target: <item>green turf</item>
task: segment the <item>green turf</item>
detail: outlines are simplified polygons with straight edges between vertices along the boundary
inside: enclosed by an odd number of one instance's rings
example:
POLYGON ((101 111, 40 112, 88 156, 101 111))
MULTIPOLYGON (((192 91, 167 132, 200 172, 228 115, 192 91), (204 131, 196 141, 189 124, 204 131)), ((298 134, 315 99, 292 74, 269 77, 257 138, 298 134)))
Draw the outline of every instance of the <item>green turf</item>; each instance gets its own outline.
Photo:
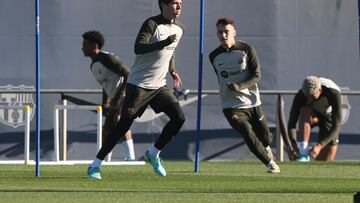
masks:
POLYGON ((0 165, 0 202, 130 202, 256 202, 314 202, 318 203, 347 202, 352 202, 353 194, 360 190, 360 162, 335 162, 331 163, 315 162, 307 163, 287 162, 279 163, 281 170, 281 174, 267 174, 265 166, 257 161, 221 162, 201 162, 198 173, 194 173, 194 162, 175 162, 165 161, 164 165, 168 173, 167 177, 160 177, 154 174, 150 165, 140 166, 102 166, 102 173, 103 180, 99 181, 88 180, 86 174, 87 165, 63 166, 41 166, 41 172, 40 177, 35 177, 34 166, 16 165, 0 165))

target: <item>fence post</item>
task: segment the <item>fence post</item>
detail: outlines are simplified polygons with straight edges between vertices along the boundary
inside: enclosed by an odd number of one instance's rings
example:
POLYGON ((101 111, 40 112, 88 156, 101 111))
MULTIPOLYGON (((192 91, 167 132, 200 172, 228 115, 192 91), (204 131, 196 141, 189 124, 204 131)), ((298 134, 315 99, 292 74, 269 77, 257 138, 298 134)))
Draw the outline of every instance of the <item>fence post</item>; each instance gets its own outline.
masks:
POLYGON ((56 105, 54 108, 54 155, 55 161, 59 161, 59 107, 58 109, 56 105))
MULTIPOLYGON (((59 111, 59 126, 61 126, 61 128, 59 130, 59 136, 60 138, 59 143, 61 147, 61 150, 58 152, 60 153, 59 155, 61 158, 61 160, 66 161, 67 159, 67 111, 65 107, 60 113, 59 111)), ((67 105, 67 99, 63 99, 61 102, 62 105, 65 106, 67 105)))

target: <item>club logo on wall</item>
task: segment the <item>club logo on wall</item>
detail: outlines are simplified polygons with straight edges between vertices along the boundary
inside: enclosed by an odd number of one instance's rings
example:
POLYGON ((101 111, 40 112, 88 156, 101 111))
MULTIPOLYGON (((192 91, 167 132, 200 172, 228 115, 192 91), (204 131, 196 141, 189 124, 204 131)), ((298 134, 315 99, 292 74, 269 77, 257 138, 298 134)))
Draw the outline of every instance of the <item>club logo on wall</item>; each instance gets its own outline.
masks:
MULTIPOLYGON (((350 115, 351 106, 348 100, 348 96, 347 95, 343 95, 342 94, 341 99, 342 114, 341 123, 342 125, 346 123, 350 115)), ((350 89, 347 87, 341 87, 341 92, 345 91, 349 91, 350 89)))
POLYGON ((11 126, 14 128, 25 125, 25 112, 23 107, 26 105, 30 105, 30 119, 31 121, 34 115, 35 104, 33 98, 33 93, 3 93, 1 90, 34 90, 34 86, 28 86, 22 85, 18 86, 8 85, 6 86, 0 86, 0 118, 0 122, 6 125, 11 126))

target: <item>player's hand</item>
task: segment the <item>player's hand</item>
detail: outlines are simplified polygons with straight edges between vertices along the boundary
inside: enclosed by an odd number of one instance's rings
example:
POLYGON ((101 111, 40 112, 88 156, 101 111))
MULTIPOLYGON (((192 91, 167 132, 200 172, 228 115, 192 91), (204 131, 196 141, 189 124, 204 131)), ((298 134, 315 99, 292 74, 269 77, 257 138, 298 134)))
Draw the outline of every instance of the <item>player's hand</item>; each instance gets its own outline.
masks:
POLYGON ((231 91, 240 92, 241 90, 239 86, 240 85, 238 85, 235 83, 228 83, 227 86, 231 91))
POLYGON ((177 41, 177 37, 176 34, 172 34, 174 35, 170 35, 168 38, 168 40, 172 43, 177 41))
POLYGON ((173 83, 175 88, 179 88, 182 83, 182 81, 180 75, 176 72, 175 71, 171 73, 171 75, 173 79, 173 83))
POLYGON ((321 144, 317 144, 315 145, 310 149, 309 153, 311 157, 315 159, 319 154, 322 148, 322 145, 321 144))

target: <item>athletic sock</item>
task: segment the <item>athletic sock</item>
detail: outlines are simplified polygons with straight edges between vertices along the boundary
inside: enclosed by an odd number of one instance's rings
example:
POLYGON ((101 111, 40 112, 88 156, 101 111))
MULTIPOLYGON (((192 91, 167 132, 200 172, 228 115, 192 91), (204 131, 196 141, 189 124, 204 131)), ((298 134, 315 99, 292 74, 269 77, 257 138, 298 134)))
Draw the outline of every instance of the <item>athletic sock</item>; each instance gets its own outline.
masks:
POLYGON ((301 142, 297 142, 297 147, 298 145, 300 155, 308 155, 308 149, 307 151, 308 143, 309 142, 303 141, 301 142))
POLYGON ((267 165, 267 167, 269 167, 273 164, 277 164, 272 160, 271 159, 267 165))
POLYGON ((270 151, 271 151, 271 150, 270 146, 268 146, 265 148, 267 152, 270 151))
POLYGON ((90 164, 90 167, 100 167, 102 163, 103 160, 101 160, 97 158, 90 164))
POLYGON ((135 160, 135 156, 134 147, 133 141, 134 140, 130 139, 128 140, 127 140, 123 142, 125 149, 125 158, 128 160, 135 160))
POLYGON ((159 157, 159 155, 161 151, 162 150, 157 149, 153 144, 149 149, 149 152, 152 157, 159 157))

